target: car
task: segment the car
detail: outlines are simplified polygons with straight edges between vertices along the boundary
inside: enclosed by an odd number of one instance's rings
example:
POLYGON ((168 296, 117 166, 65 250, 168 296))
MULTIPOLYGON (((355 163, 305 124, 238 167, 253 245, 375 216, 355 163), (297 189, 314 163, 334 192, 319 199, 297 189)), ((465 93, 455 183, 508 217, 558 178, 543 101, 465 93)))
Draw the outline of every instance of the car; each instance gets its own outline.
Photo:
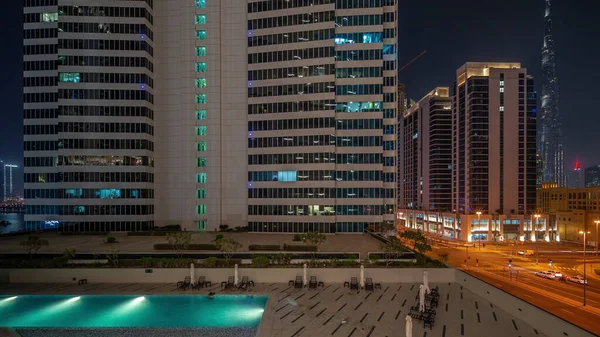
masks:
POLYGON ((587 284, 587 280, 580 276, 571 276, 566 278, 568 282, 569 281, 574 283, 583 284, 587 284))
POLYGON ((561 278, 563 276, 561 272, 552 270, 548 270, 547 273, 554 274, 555 277, 557 278, 561 278))
POLYGON ((526 256, 530 256, 534 255, 534 251, 532 250, 520 250, 516 253, 519 255, 526 256))
POLYGON ((549 279, 554 279, 556 278, 555 274, 544 271, 539 271, 534 273, 536 274, 534 275, 541 277, 549 279))

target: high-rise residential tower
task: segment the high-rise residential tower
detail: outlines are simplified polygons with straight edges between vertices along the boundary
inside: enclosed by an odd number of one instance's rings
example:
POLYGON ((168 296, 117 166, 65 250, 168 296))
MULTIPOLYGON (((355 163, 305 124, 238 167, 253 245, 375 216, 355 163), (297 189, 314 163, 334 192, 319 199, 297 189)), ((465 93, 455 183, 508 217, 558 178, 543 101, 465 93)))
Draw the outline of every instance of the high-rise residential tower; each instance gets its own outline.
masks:
POLYGON ((495 63, 469 62, 458 69, 455 91, 453 98, 453 126, 454 130, 453 155, 453 209, 464 214, 472 214, 478 212, 493 214, 497 213, 528 214, 535 210, 536 187, 536 96, 533 79, 519 63, 495 63))
MULTIPOLYGON (((458 69, 456 80, 451 99, 442 97, 438 88, 408 110, 399 128, 400 153, 398 218, 401 225, 464 240, 524 239, 533 236, 533 215, 536 209, 537 164, 536 139, 536 95, 533 79, 519 63, 502 63, 468 62, 458 69), (446 109, 451 104, 451 112, 446 109), (446 193, 448 184, 451 190, 446 193)), ((546 217, 536 218, 542 228, 546 228, 546 217)))
POLYGON ((220 226, 245 227, 258 232, 362 232, 367 225, 393 224, 396 195, 395 183, 397 95, 397 5, 395 0, 242 1, 238 0, 146 0, 114 1, 27 0, 25 10, 25 121, 27 224, 30 229, 57 225, 68 230, 143 230, 152 226, 179 225, 188 230, 214 230, 220 226))
POLYGON ((452 119, 451 100, 448 87, 438 87, 426 95, 418 102, 409 108, 400 119, 398 129, 399 149, 399 174, 398 207, 438 211, 452 211, 452 119))
POLYGON ((562 144, 562 125, 559 110, 559 84, 556 72, 554 42, 552 34, 551 0, 545 0, 546 6, 544 20, 545 24, 544 33, 544 38, 542 52, 542 83, 541 112, 540 116, 541 122, 541 130, 539 140, 539 149, 542 155, 543 171, 543 180, 546 182, 556 182, 561 186, 566 186, 566 175, 564 169, 564 156, 562 144))

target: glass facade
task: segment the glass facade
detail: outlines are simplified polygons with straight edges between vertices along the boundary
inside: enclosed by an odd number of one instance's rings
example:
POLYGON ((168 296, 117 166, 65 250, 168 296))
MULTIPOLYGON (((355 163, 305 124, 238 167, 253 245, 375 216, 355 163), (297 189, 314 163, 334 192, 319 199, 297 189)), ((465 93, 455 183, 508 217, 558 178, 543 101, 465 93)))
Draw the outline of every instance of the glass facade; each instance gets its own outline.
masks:
POLYGON ((60 5, 51 12, 39 1, 26 9, 24 35, 24 122, 25 192, 26 203, 25 230, 50 229, 75 232, 92 231, 125 231, 148 230, 154 226, 154 117, 153 91, 154 87, 153 2, 148 0, 143 8, 124 3, 118 7, 60 5), (98 24, 97 18, 101 15, 106 23, 98 24), (104 83, 111 85, 103 90, 104 83))
POLYGON ((248 21, 248 47, 253 48, 247 62, 260 65, 259 70, 248 70, 248 112, 252 117, 248 124, 248 212, 249 230, 255 232, 295 232, 318 231, 327 233, 346 232, 361 232, 374 225, 393 222, 396 199, 396 94, 396 0, 345 1, 321 0, 319 1, 260 2, 248 4, 249 12, 261 12, 261 18, 248 21), (338 9, 377 8, 384 14, 364 15, 338 15, 338 9), (303 28, 313 20, 331 23, 334 29, 303 28), (315 13, 312 6, 326 3, 335 4, 335 10, 315 13), (312 48, 323 40, 330 42, 334 47, 312 48), (284 15, 278 9, 294 8, 294 14, 284 15), (360 32, 347 32, 350 26, 361 26, 360 32), (281 33, 272 31, 273 27, 286 27, 281 33), (308 45, 304 50, 294 47, 300 43, 308 45), (383 78, 383 83, 374 84, 373 78, 383 78), (331 80, 331 75, 340 80, 341 84, 331 80), (266 169, 266 165, 272 165, 278 169, 266 169), (353 43, 360 46, 349 48, 353 43))

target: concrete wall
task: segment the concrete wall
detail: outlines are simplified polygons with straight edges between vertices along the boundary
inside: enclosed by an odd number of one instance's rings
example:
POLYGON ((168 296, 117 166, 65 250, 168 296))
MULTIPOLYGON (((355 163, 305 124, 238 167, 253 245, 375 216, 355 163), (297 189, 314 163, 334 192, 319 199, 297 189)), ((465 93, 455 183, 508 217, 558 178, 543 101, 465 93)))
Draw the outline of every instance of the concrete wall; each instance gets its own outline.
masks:
MULTIPOLYGON (((174 283, 182 279, 190 274, 189 269, 151 269, 153 273, 146 273, 146 269, 78 269, 17 269, 9 270, 9 283, 68 283, 85 278, 90 283, 174 283)), ((365 268, 365 277, 371 277, 375 283, 417 283, 422 282, 423 269, 415 268, 365 268)), ((304 272, 301 268, 271 268, 267 270, 260 268, 239 268, 239 277, 246 276, 258 283, 286 283, 304 272)), ((308 276, 316 276, 318 280, 328 283, 342 283, 360 275, 360 268, 322 268, 314 269, 308 268, 308 276)), ((227 280, 228 276, 234 276, 233 268, 212 268, 208 269, 196 268, 195 276, 206 276, 207 280, 215 283, 227 280)), ((455 274, 453 269, 429 269, 429 282, 434 283, 455 282, 455 274)))
POLYGON ((547 336, 564 336, 593 337, 594 335, 583 330, 574 325, 520 299, 472 276, 468 275, 461 271, 455 269, 456 277, 456 282, 470 291, 494 304, 497 307, 516 317, 524 317, 531 326, 547 336))

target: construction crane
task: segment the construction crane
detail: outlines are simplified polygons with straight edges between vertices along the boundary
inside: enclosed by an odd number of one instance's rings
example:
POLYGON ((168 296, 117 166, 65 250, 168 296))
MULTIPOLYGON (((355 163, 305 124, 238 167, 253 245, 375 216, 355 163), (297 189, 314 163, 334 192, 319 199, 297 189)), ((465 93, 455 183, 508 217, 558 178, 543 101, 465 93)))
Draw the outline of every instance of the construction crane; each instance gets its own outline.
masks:
POLYGON ((426 50, 424 50, 418 55, 412 59, 404 65, 397 71, 400 72, 406 68, 415 61, 425 54, 426 54, 426 50))

